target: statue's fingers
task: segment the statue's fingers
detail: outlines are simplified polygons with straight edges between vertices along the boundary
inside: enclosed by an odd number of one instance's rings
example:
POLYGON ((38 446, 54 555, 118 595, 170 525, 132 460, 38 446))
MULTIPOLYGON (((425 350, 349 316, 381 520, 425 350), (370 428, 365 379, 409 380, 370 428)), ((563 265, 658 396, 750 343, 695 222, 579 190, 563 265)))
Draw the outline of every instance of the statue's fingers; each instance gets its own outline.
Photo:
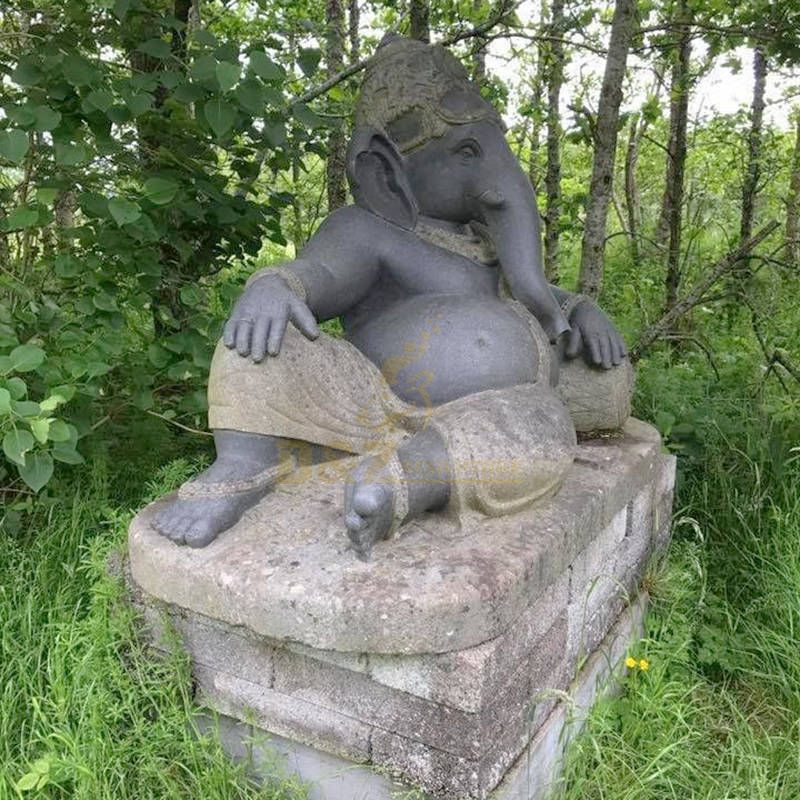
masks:
POLYGON ((316 339, 319 335, 319 330, 313 314, 306 304, 298 300, 294 300, 290 306, 290 318, 298 329, 309 339, 316 339))
POLYGON ((573 326, 570 331, 567 346, 565 352, 566 357, 572 359, 576 357, 580 353, 582 340, 581 332, 577 326, 573 326))
POLYGON ((257 318, 253 327, 251 346, 251 358, 256 363, 260 363, 264 358, 268 349, 268 337, 271 337, 271 323, 269 317, 262 315, 257 318))
POLYGON ((590 362, 595 365, 600 365, 602 362, 602 356, 597 336, 591 336, 585 342, 588 346, 590 362))
POLYGON ((275 316, 271 324, 267 346, 267 351, 271 356, 275 356, 279 353, 288 322, 288 315, 285 311, 275 316))
POLYGON ((618 366, 622 361, 623 357, 620 339, 616 333, 612 332, 609 335, 609 342, 611 347, 612 361, 614 366, 618 366))
POLYGON ((253 323, 249 320, 240 320, 237 327, 236 338, 236 349, 240 356, 245 357, 249 355, 251 347, 251 340, 253 327, 253 323))
POLYGON ((607 335, 602 333, 599 337, 599 341, 601 354, 601 364, 604 369, 610 369, 612 365, 611 346, 607 335))
POLYGON ((231 349, 235 346, 236 338, 237 320, 231 318, 226 323, 223 330, 223 342, 225 346, 231 349))

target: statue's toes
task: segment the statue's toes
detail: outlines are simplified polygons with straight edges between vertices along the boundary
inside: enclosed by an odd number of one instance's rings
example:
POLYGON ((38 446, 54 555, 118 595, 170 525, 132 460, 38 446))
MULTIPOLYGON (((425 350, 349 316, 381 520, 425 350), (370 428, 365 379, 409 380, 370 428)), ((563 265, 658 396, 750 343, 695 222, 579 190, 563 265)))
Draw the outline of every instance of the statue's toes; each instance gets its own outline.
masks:
POLYGON ((201 548, 207 546, 215 539, 219 532, 219 527, 215 520, 207 518, 200 518, 192 521, 187 528, 184 537, 184 541, 187 546, 194 548, 201 548))
POLYGON ((177 544, 184 544, 185 528, 184 515, 180 506, 171 505, 158 513, 154 520, 154 526, 160 534, 171 540, 177 544))

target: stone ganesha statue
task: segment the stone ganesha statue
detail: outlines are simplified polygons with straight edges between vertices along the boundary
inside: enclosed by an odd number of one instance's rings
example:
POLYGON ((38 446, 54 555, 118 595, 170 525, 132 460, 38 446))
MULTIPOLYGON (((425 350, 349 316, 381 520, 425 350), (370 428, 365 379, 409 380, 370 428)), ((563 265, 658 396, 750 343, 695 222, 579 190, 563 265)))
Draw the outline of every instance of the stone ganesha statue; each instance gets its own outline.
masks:
POLYGON ((156 516, 157 530, 177 543, 204 547, 297 467, 299 443, 312 447, 316 461, 356 454, 361 458, 344 481, 344 525, 358 554, 367 559, 374 543, 391 536, 404 522, 428 510, 495 516, 516 512, 556 492, 571 463, 577 430, 619 428, 629 413, 631 370, 622 338, 602 311, 586 298, 547 285, 542 268, 539 216, 533 189, 506 142, 503 124, 495 109, 483 99, 457 59, 441 47, 388 34, 367 71, 356 111, 356 127, 347 153, 347 174, 356 204, 333 212, 293 262, 255 272, 235 305, 213 359, 209 384, 209 418, 218 457, 208 470, 181 488, 156 516), (342 316, 345 339, 320 334, 316 322, 342 316))

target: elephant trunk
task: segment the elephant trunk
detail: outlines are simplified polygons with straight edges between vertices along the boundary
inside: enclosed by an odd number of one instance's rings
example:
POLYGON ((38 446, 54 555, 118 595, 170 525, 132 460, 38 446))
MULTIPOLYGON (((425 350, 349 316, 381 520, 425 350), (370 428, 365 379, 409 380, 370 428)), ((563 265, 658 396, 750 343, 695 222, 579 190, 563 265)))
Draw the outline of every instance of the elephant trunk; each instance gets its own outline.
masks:
POLYGON ((503 170, 498 173, 504 176, 503 188, 489 188, 476 195, 479 213, 487 227, 499 259, 502 270, 514 297, 526 306, 535 316, 552 342, 570 328, 546 281, 543 268, 539 215, 532 186, 515 161, 513 170, 503 170))

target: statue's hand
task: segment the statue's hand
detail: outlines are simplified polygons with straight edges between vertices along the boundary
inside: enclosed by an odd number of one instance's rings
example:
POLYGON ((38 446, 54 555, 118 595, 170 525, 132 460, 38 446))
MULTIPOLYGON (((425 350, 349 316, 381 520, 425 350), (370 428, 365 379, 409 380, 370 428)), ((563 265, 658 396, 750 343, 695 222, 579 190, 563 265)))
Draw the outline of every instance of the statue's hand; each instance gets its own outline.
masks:
POLYGON ((620 364, 627 355, 627 351, 624 341, 612 322, 599 307, 590 301, 584 300, 575 307, 570 316, 569 322, 571 326, 565 354, 569 358, 574 358, 582 352, 587 363, 609 369, 620 364))
POLYGON ((273 356, 279 353, 287 325, 291 321, 302 334, 312 340, 318 337, 319 332, 313 313, 291 290, 279 275, 265 275, 250 284, 237 301, 223 331, 223 342, 229 349, 235 349, 243 357, 250 356, 254 362, 261 362, 267 353, 273 356))

